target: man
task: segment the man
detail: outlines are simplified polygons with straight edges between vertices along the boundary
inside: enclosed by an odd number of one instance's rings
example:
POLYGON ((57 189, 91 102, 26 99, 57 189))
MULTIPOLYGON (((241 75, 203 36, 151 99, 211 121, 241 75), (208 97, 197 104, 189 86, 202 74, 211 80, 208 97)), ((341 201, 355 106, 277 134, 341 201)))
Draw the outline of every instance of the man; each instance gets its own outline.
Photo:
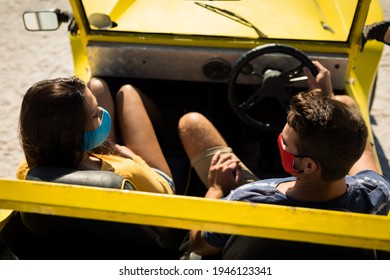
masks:
MULTIPOLYGON (((334 96, 329 71, 318 62, 314 62, 320 73, 314 78, 308 69, 304 69, 311 91, 299 94, 292 99, 291 107, 286 124, 278 139, 278 144, 284 169, 294 177, 263 180, 259 180, 233 153, 217 130, 202 114, 190 113, 182 117, 179 123, 179 132, 183 145, 192 165, 208 189, 205 198, 243 201, 325 209, 343 209, 354 212, 387 215, 390 207, 389 195, 390 183, 379 174, 370 144, 367 140, 367 128, 352 98, 348 96, 334 96)), ((200 255, 213 255, 221 252, 229 236, 206 231, 192 230, 189 235, 193 251, 200 255)))

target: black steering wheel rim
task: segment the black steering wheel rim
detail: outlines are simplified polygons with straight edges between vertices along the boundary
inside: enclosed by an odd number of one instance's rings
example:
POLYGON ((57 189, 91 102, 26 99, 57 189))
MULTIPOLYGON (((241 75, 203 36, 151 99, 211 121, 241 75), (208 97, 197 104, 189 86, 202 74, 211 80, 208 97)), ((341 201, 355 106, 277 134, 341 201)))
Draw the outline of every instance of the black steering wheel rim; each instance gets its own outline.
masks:
POLYGON ((293 47, 281 44, 267 44, 265 45, 259 46, 250 50, 241 56, 241 57, 236 63, 229 77, 228 82, 228 97, 230 105, 234 113, 246 124, 254 128, 261 130, 267 130, 274 131, 282 129, 283 125, 271 125, 255 119, 250 116, 244 111, 240 107, 240 105, 237 99, 237 94, 235 90, 236 81, 243 67, 256 58, 265 54, 278 53, 284 54, 292 57, 296 59, 301 63, 299 66, 306 66, 311 72, 315 77, 318 73, 317 68, 308 57, 308 56, 299 50, 293 47))

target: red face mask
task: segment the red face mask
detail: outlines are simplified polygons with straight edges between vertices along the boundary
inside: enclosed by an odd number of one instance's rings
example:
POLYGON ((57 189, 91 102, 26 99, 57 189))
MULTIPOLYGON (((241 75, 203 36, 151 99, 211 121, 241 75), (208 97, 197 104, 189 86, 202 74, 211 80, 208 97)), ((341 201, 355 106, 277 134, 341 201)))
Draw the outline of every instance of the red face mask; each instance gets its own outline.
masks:
POLYGON ((294 162, 296 157, 299 158, 307 157, 305 156, 295 155, 295 154, 288 152, 285 148, 285 144, 283 143, 282 134, 280 134, 278 138, 278 145, 281 157, 283 167, 286 172, 292 174, 297 174, 305 172, 302 170, 296 170, 294 167, 294 162))

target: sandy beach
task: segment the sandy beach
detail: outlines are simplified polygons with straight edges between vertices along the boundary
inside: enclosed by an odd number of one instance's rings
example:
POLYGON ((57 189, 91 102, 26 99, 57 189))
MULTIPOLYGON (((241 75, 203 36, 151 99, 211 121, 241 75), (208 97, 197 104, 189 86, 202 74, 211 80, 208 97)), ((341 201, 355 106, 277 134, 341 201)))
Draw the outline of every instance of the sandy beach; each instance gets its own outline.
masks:
MULTIPOLYGON (((0 100, 0 139, 1 159, 0 178, 15 178, 15 170, 23 155, 17 135, 18 117, 22 98, 27 89, 34 83, 40 80, 64 76, 69 76, 73 74, 73 64, 67 31, 67 25, 62 25, 56 32, 27 32, 23 26, 22 15, 24 11, 29 10, 52 8, 58 8, 71 11, 68 0, 17 0, 9 1, 1 0, 0 21, 4 31, 0 33, 1 74, 0 79, 2 90, 0 100)), ((387 80, 390 76, 390 46, 386 46, 384 50, 378 74, 376 96, 371 113, 374 134, 376 139, 376 144, 384 175, 390 179, 389 159, 390 155, 390 140, 388 139, 390 130, 390 112, 388 108, 390 104, 390 85, 387 80)), ((390 19, 390 0, 381 0, 385 19, 390 19)))

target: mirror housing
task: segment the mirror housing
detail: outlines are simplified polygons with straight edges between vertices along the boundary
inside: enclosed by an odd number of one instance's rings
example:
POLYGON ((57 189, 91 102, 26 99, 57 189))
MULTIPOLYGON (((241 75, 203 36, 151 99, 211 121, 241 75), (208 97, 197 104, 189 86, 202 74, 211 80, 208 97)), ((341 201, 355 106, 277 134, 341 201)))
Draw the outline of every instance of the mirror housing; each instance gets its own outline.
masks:
POLYGON ((31 11, 27 11, 23 13, 23 20, 26 30, 31 31, 48 31, 57 30, 61 24, 61 23, 65 23, 69 21, 70 17, 68 13, 61 11, 58 9, 52 9, 54 10, 31 11))

